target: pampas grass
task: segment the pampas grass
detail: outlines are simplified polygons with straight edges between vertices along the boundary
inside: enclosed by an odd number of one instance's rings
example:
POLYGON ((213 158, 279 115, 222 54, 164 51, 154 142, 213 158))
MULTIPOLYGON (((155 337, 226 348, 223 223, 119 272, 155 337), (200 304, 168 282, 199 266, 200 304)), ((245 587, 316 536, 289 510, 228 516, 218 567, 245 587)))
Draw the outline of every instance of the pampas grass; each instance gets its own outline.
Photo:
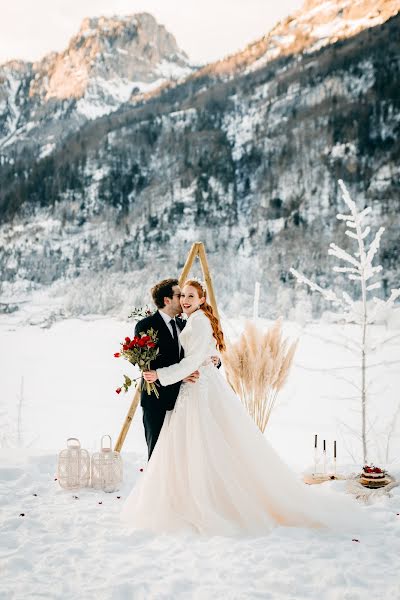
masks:
POLYGON ((230 384, 241 399, 248 412, 257 424, 260 430, 264 432, 276 402, 278 393, 285 383, 289 373, 298 342, 291 343, 282 337, 282 321, 280 317, 267 332, 261 332, 253 322, 247 321, 243 332, 236 343, 227 343, 227 348, 223 358, 225 371, 230 384))

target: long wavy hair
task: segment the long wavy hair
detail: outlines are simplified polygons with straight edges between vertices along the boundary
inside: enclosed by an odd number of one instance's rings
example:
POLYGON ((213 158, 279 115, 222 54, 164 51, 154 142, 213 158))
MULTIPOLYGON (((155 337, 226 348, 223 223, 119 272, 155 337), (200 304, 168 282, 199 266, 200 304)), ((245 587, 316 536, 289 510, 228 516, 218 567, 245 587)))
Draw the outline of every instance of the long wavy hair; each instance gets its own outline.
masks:
POLYGON ((200 309, 203 311, 210 321, 212 328, 214 337, 216 341, 218 350, 223 352, 226 348, 224 337, 218 318, 215 315, 213 309, 211 305, 207 303, 207 295, 201 284, 196 280, 191 279, 186 281, 184 285, 189 285, 194 287, 197 291, 199 295, 199 298, 205 298, 205 302, 201 305, 200 304, 200 309))

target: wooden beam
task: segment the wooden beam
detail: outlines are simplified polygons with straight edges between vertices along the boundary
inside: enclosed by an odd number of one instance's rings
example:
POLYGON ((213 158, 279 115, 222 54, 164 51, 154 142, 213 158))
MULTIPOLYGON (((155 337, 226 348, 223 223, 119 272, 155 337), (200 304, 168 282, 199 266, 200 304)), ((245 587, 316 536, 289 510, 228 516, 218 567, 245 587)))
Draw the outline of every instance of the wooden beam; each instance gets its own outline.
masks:
POLYGON ((205 251, 204 244, 200 242, 198 245, 198 249, 199 257, 204 279, 206 286, 208 294, 208 300, 214 311, 215 316, 219 319, 219 314, 216 301, 214 290, 211 277, 208 263, 205 251))
POLYGON ((182 286, 187 279, 190 271, 195 260, 196 256, 198 256, 198 248, 201 243, 195 242, 192 246, 180 276, 179 279, 179 285, 182 286))
POLYGON ((120 452, 125 440, 126 436, 128 432, 135 413, 140 400, 140 384, 136 387, 135 393, 125 420, 122 428, 114 448, 115 451, 120 452))

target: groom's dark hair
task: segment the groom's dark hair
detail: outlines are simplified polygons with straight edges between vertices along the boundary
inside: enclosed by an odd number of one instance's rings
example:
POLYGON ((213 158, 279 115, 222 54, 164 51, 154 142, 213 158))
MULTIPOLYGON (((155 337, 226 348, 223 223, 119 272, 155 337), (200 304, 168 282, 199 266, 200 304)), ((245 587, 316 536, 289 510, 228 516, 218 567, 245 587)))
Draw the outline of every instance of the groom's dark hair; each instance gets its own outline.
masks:
POLYGON ((179 285, 178 279, 169 278, 161 281, 154 286, 151 290, 152 297, 155 304, 158 308, 163 308, 165 305, 164 300, 165 296, 171 299, 173 298, 173 287, 179 285))

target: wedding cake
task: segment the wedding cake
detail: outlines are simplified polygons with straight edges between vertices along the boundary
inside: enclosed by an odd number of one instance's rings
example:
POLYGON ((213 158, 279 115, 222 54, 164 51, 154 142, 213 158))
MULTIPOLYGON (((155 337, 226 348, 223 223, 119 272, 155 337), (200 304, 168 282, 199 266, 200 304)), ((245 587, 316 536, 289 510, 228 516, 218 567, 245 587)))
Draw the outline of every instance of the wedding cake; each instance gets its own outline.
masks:
POLYGON ((388 482, 387 474, 386 471, 372 465, 365 465, 360 476, 360 482, 367 487, 380 487, 386 485, 388 482))

